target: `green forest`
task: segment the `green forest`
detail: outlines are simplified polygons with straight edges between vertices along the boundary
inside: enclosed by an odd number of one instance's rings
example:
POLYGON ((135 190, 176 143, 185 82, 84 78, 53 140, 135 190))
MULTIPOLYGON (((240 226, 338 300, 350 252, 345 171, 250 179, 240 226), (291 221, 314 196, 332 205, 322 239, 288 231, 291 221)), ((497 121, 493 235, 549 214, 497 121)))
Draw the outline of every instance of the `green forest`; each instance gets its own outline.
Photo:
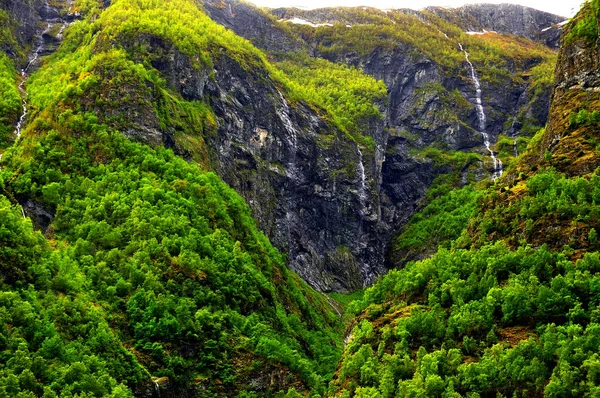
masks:
MULTIPOLYGON (((355 145, 366 152, 365 160, 382 167, 380 155, 401 156, 391 149, 377 148, 376 131, 388 119, 389 90, 384 81, 364 72, 364 66, 335 58, 350 53, 364 55, 401 48, 419 52, 448 75, 457 75, 453 90, 439 83, 424 86, 419 93, 425 98, 433 90, 444 104, 448 119, 467 126, 469 99, 458 88, 467 79, 464 55, 455 44, 461 41, 467 49, 488 89, 510 82, 528 84, 524 91, 530 104, 546 93, 561 76, 554 76, 554 65, 565 60, 544 45, 516 36, 496 34, 472 36, 429 11, 422 18, 399 10, 345 9, 337 17, 353 19, 330 26, 286 25, 285 32, 315 43, 320 57, 303 50, 272 54, 210 19, 201 4, 190 0, 95 0, 50 3, 78 13, 79 18, 64 30, 64 38, 54 53, 46 55, 30 76, 19 73, 34 45, 17 41, 18 24, 0 0, 0 397, 600 397, 600 92, 579 87, 554 92, 548 126, 526 124, 528 115, 520 115, 522 137, 500 135, 495 149, 505 162, 504 176, 493 182, 485 169, 488 151, 450 150, 442 145, 406 152, 417 165, 436 170, 413 214, 386 244, 389 270, 371 286, 353 292, 319 292, 290 268, 286 250, 279 250, 259 227, 259 223, 245 199, 223 181, 211 142, 221 139, 214 92, 216 68, 227 65, 279 94, 292 111, 300 109, 318 122, 321 147, 355 145), (187 75, 166 76, 164 58, 187 62, 208 88, 195 97, 176 90, 174 81, 193 81, 187 75), (135 126, 157 126, 173 135, 175 144, 166 145, 162 137, 144 139, 130 133, 135 126), (12 133, 27 100, 27 123, 20 139, 12 133), (26 98, 17 87, 25 79, 26 98)), ((598 1, 590 1, 564 29, 562 44, 580 47, 597 57, 598 1)), ((359 165, 350 164, 348 174, 369 190, 381 183, 376 176, 366 176, 361 149, 359 165)), ((418 141, 420 137, 391 128, 384 132, 404 144, 418 141)), ((294 117, 300 142, 309 129, 294 117)), ((281 179, 283 165, 272 164, 281 179)))

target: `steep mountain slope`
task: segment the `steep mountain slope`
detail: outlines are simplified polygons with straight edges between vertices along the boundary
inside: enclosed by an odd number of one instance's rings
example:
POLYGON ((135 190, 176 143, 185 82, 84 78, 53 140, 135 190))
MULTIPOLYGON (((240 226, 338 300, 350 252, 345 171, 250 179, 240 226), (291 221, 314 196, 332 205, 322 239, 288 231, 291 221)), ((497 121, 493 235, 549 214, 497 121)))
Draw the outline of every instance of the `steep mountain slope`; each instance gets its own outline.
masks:
MULTIPOLYGON (((145 6, 109 7, 94 24, 73 34, 78 37, 38 78, 40 89, 31 92, 33 111, 64 101, 53 93, 73 88, 84 111, 95 112, 100 121, 143 143, 168 146, 181 156, 215 172, 247 200, 260 227, 280 250, 287 254, 290 266, 318 290, 352 290, 372 283, 385 270, 384 257, 392 236, 414 213, 438 175, 452 173, 451 184, 457 186, 496 171, 495 152, 505 164, 513 157, 512 144, 546 122, 553 51, 521 38, 491 34, 480 37, 469 36, 434 14, 348 9, 337 12, 322 10, 308 16, 318 21, 334 18, 354 26, 299 26, 274 20, 274 16, 242 3, 205 2, 205 7, 215 20, 254 40, 278 62, 269 62, 260 50, 214 23, 196 7, 177 10, 167 4, 159 9, 145 6), (176 17, 181 23, 163 31, 160 21, 176 17), (62 88, 50 91, 43 85, 59 80, 62 88), (358 38, 376 36, 380 39, 363 42, 358 38), (57 78, 66 67, 69 76, 57 78), (290 47, 298 51, 281 53, 290 47), (484 103, 480 111, 476 101, 484 103)), ((13 84, 8 80, 5 125, 5 140, 18 115, 13 84)), ((89 1, 76 4, 74 10, 100 15, 101 5, 89 1)), ((283 16, 298 11, 274 10, 273 14, 283 16)), ((48 31, 45 40, 55 40, 56 32, 48 31)))
POLYGON ((566 27, 562 37, 549 123, 530 143, 528 149, 506 172, 495 187, 481 187, 476 205, 468 204, 473 194, 453 191, 433 201, 425 210, 430 219, 417 218, 412 222, 418 229, 408 229, 394 244, 409 248, 413 239, 425 240, 441 237, 440 250, 429 259, 408 264, 405 269, 390 272, 364 294, 364 299, 353 304, 357 318, 347 333, 345 350, 332 387, 334 396, 505 396, 592 397, 600 394, 596 370, 599 355, 600 265, 598 251, 597 159, 598 153, 595 143, 598 129, 596 81, 598 52, 598 1, 591 1, 566 27), (446 217, 454 227, 453 234, 437 234, 446 217), (465 216, 473 215, 466 226, 465 216))
MULTIPOLYGON (((198 72, 217 59, 212 51, 223 54, 221 59, 241 71, 245 65, 268 67, 253 47, 223 30, 200 13, 194 2, 113 1, 109 9, 89 2, 74 5, 87 12, 85 19, 70 26, 58 51, 44 59, 41 66, 27 81, 28 120, 20 138, 3 154, 0 175, 0 266, 2 270, 2 362, 0 390, 6 395, 154 396, 234 396, 242 393, 266 395, 293 388, 299 391, 323 391, 326 380, 330 378, 340 353, 334 324, 338 317, 330 303, 286 267, 284 258, 258 229, 245 201, 215 175, 159 146, 155 149, 130 139, 161 144, 171 129, 209 128, 215 117, 206 103, 182 99, 151 65, 152 53, 138 63, 131 60, 153 44, 168 46, 198 72), (186 25, 201 31, 208 27, 218 30, 214 36, 178 35, 186 25), (149 39, 130 49, 133 37, 149 39), (26 213, 42 231, 34 231, 26 213), (189 52, 187 59, 174 48, 189 52), (172 23, 177 11, 179 24, 172 23)), ((186 138, 196 139, 194 150, 202 150, 202 132, 190 137, 174 133, 174 146, 183 152, 186 138)))
MULTIPOLYGON (((283 9, 269 10, 270 14, 241 2, 206 1, 205 6, 212 18, 249 39, 269 53, 290 77, 300 74, 321 58, 340 64, 355 67, 384 82, 388 89, 387 101, 381 107, 384 117, 379 123, 366 128, 376 132, 373 160, 364 164, 371 191, 379 194, 367 197, 370 204, 368 219, 374 219, 376 228, 362 229, 361 235, 375 253, 367 261, 381 261, 390 240, 397 230, 408 221, 425 198, 426 192, 440 174, 450 173, 452 177, 443 179, 456 187, 493 171, 493 163, 480 130, 480 116, 477 106, 477 94, 471 68, 460 45, 467 51, 481 86, 481 100, 485 119, 484 128, 491 145, 489 149, 496 152, 505 163, 512 159, 517 145, 523 149, 527 138, 545 124, 555 56, 548 48, 519 37, 489 33, 485 35, 467 35, 456 26, 428 11, 418 12, 403 10, 382 11, 368 8, 338 8, 313 10, 283 9), (281 48, 297 49, 295 53, 281 52, 281 48)), ((350 245, 350 253, 363 262, 356 245, 350 245)), ((373 224, 363 217, 359 225, 373 224)))

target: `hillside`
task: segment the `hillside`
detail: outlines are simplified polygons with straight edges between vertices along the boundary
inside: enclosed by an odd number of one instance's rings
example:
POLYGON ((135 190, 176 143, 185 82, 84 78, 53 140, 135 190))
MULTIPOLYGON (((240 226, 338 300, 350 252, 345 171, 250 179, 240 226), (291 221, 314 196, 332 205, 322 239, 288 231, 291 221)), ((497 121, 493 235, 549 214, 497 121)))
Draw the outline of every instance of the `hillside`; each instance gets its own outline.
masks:
POLYGON ((364 298, 351 304, 356 318, 347 330, 345 350, 332 385, 334 396, 503 396, 592 397, 599 394, 595 366, 598 355, 598 284, 600 273, 596 230, 600 227, 597 215, 597 150, 593 143, 597 133, 595 77, 597 73, 597 2, 589 2, 564 29, 555 76, 556 81, 548 125, 533 138, 524 154, 520 155, 494 186, 442 193, 423 210, 425 217, 416 217, 394 244, 399 255, 406 254, 408 248, 419 249, 419 241, 430 247, 433 238, 440 249, 428 259, 409 263, 404 269, 392 271, 364 293, 364 298))
MULTIPOLYGON (((518 141, 522 150, 527 140, 547 121, 550 90, 556 55, 552 49, 523 37, 499 34, 469 35, 458 26, 429 11, 390 10, 384 11, 367 8, 341 8, 310 10, 288 9, 262 10, 243 2, 205 1, 205 8, 213 19, 243 36, 265 51, 276 66, 311 90, 319 90, 332 73, 324 72, 325 80, 306 70, 324 69, 325 60, 359 70, 383 82, 387 89, 386 99, 378 104, 382 117, 371 121, 362 129, 371 133, 375 144, 372 150, 362 148, 364 173, 367 190, 365 205, 359 202, 343 218, 324 224, 306 220, 308 210, 299 219, 327 232, 316 240, 305 233, 299 233, 298 240, 314 242, 307 256, 301 250, 289 252, 292 266, 303 275, 312 267, 318 254, 331 249, 331 238, 352 257, 361 277, 365 270, 372 272, 362 283, 373 280, 373 274, 382 271, 371 264, 382 264, 391 240, 426 199, 426 192, 436 183, 448 183, 456 187, 498 173, 489 152, 497 153, 504 164, 514 157, 513 142, 518 141), (461 46, 466 50, 480 84, 485 140, 482 131, 472 71, 461 46)), ((318 284, 321 290, 342 290, 356 288, 357 284, 351 274, 340 277, 340 269, 347 268, 349 262, 338 264, 337 255, 323 258, 334 267, 325 271, 336 276, 340 284, 318 284)), ((318 196, 339 198, 338 185, 330 180, 325 184, 318 184, 318 196)), ((311 197, 311 209, 319 208, 311 197)), ((281 246, 275 231, 275 245, 281 246)), ((321 278, 313 273, 310 280, 321 278)), ((552 20, 563 20, 553 15, 552 20)))
POLYGON ((598 3, 592 0, 566 25, 561 17, 517 7, 482 5, 457 9, 381 10, 366 8, 262 9, 245 2, 213 0, 56 0, 0 1, 0 278, 0 396, 280 397, 317 396, 362 397, 597 396, 599 279, 597 190, 598 60, 598 3), (542 32, 562 33, 559 52, 542 32))
MULTIPOLYGON (((169 116, 168 128, 181 128, 184 140, 191 122, 196 127, 214 125, 214 117, 206 103, 180 98, 150 65, 131 61, 143 48, 127 49, 106 44, 135 28, 138 36, 186 47, 176 30, 196 26, 199 32, 210 25, 218 29, 213 37, 185 35, 187 40, 206 43, 192 67, 198 70, 214 61, 210 52, 227 43, 230 57, 269 67, 257 52, 242 39, 233 39, 211 22, 191 3, 184 1, 178 3, 113 1, 109 9, 87 6, 86 17, 70 26, 58 51, 47 58, 26 82, 29 117, 19 140, 3 154, 0 176, 1 197, 0 262, 2 269, 2 371, 0 389, 7 394, 117 396, 152 396, 156 388, 174 395, 236 395, 244 391, 266 394, 293 387, 300 391, 322 391, 341 352, 334 324, 338 316, 325 297, 314 291, 286 267, 285 259, 259 230, 245 201, 205 166, 189 163, 159 145, 155 149, 127 138, 132 137, 154 144, 150 126, 169 116), (146 19, 156 14, 167 16, 186 7, 193 18, 164 31, 166 20, 146 19), (121 23, 122 17, 140 21, 136 26, 121 23)), ((197 149, 201 154, 202 137, 195 133, 197 149)))

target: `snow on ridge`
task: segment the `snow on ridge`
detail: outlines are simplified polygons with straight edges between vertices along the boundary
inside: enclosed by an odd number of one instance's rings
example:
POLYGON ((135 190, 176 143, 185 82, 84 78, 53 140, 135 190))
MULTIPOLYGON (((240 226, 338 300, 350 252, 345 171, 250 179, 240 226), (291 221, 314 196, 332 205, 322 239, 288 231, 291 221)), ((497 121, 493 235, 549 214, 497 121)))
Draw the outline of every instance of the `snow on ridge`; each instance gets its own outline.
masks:
POLYGON ((561 28, 569 22, 569 20, 566 20, 559 23, 548 27, 541 30, 541 32, 545 32, 553 28, 561 28))
POLYGON ((316 24, 306 20, 299 18, 295 17, 291 19, 282 19, 278 21, 281 22, 286 22, 296 24, 304 25, 308 25, 312 27, 327 26, 333 26, 333 24, 329 23, 324 23, 316 24))
POLYGON ((469 35, 483 35, 489 33, 498 33, 495 31, 488 31, 484 29, 484 30, 480 32, 474 31, 466 31, 465 33, 469 35))

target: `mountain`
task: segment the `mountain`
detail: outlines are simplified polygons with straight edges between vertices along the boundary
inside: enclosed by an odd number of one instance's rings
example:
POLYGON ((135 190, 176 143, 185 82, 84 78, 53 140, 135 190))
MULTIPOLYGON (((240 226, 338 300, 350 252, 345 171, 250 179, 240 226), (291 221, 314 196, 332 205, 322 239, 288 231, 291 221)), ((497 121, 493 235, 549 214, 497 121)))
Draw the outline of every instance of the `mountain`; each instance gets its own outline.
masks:
POLYGON ((395 244, 409 246, 414 241, 442 237, 441 249, 426 260, 409 263, 404 269, 392 271, 365 292, 363 299, 352 304, 356 317, 347 330, 345 350, 332 384, 334 396, 597 396, 599 387, 594 368, 598 355, 598 284, 600 273, 597 249, 599 220, 597 212, 598 156, 595 141, 598 119, 597 61, 598 55, 598 2, 590 2, 565 26, 558 59, 548 125, 531 140, 527 149, 506 171, 495 186, 462 189, 437 198, 424 208, 425 217, 416 217, 395 244), (437 234, 449 219, 452 233, 437 234))
MULTIPOLYGON (((512 141, 518 138, 522 145, 546 121, 555 55, 551 49, 520 37, 490 33, 482 36, 469 35, 430 11, 416 12, 408 10, 384 11, 366 8, 345 8, 310 10, 278 9, 267 12, 241 2, 206 1, 205 8, 213 19, 250 40, 269 54, 283 71, 311 90, 318 91, 323 85, 322 81, 306 75, 305 70, 327 69, 325 60, 361 71, 385 84, 387 95, 378 104, 380 116, 365 121, 361 130, 374 138, 374 145, 361 147, 352 161, 360 179, 345 179, 344 183, 351 187, 350 196, 339 193, 339 173, 316 171, 323 176, 314 192, 326 200, 342 198, 345 203, 353 202, 350 212, 343 211, 346 205, 320 212, 320 200, 309 199, 310 208, 292 210, 294 225, 310 225, 308 232, 293 227, 289 236, 287 229, 276 229, 269 235, 280 249, 287 252, 293 269, 312 285, 322 290, 350 290, 366 284, 384 271, 381 266, 389 249, 388 242, 413 214, 438 176, 449 175, 453 185, 460 185, 494 171, 480 130, 475 87, 469 65, 459 44, 468 51, 481 83, 485 117, 484 127, 490 143, 499 142, 497 152, 504 148, 501 158, 506 163, 512 156, 512 141), (289 239, 304 243, 298 247, 288 245, 289 239), (365 201, 360 198, 363 185, 367 186, 365 201), (310 233, 317 230, 319 237, 310 233)), ((263 203, 250 204, 256 214, 262 214, 263 203)), ((303 201, 294 194, 285 203, 303 201)))
POLYGON ((0 267, 2 290, 0 296, 0 393, 9 396, 460 396, 596 395, 597 252, 596 170, 597 1, 592 1, 566 26, 559 17, 519 7, 482 5, 457 9, 381 10, 361 7, 312 10, 258 8, 244 2, 212 0, 12 1, 0 1, 0 267), (538 33, 550 26, 562 32, 560 51, 538 33))
POLYGON ((471 4, 456 8, 430 7, 428 9, 443 18, 457 25, 466 31, 474 32, 493 31, 500 33, 522 36, 535 41, 539 41, 550 47, 558 48, 558 43, 562 30, 562 26, 566 22, 567 18, 544 12, 529 7, 513 4, 471 4))

